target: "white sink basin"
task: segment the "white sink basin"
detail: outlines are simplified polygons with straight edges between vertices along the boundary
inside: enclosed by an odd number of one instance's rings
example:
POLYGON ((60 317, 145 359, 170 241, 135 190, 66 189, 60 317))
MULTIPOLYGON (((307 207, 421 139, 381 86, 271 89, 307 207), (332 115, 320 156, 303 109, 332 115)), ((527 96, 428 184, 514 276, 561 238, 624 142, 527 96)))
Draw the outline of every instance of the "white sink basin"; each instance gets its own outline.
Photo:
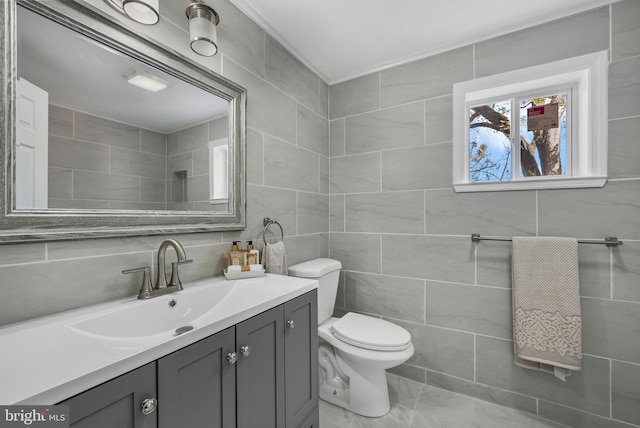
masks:
POLYGON ((230 281, 220 281, 209 285, 186 288, 182 291, 144 300, 135 300, 124 302, 118 307, 109 310, 68 326, 71 330, 85 336, 105 341, 119 342, 124 346, 128 342, 135 346, 139 345, 141 340, 145 342, 162 339, 176 335, 182 330, 190 331, 201 317, 214 310, 220 303, 233 289, 236 282, 230 281))

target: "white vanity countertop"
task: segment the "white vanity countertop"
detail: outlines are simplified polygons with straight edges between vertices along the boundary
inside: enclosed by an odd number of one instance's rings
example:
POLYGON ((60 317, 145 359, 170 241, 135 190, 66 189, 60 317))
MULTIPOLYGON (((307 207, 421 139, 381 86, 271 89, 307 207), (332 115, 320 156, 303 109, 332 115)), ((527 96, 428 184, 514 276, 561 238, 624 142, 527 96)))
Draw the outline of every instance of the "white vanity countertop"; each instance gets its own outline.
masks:
POLYGON ((69 311, 10 325, 0 328, 0 405, 23 404, 43 405, 54 404, 168 354, 317 288, 319 282, 315 280, 267 274, 263 277, 230 281, 221 276, 184 284, 183 291, 140 301, 133 297, 69 311), (139 323, 153 323, 146 314, 158 307, 158 316, 162 317, 173 299, 182 310, 189 300, 199 300, 202 306, 201 292, 214 287, 225 287, 230 290, 219 301, 211 302, 211 309, 187 323, 195 329, 177 336, 172 332, 121 339, 80 332, 72 326, 87 324, 94 327, 99 316, 140 311, 139 323))

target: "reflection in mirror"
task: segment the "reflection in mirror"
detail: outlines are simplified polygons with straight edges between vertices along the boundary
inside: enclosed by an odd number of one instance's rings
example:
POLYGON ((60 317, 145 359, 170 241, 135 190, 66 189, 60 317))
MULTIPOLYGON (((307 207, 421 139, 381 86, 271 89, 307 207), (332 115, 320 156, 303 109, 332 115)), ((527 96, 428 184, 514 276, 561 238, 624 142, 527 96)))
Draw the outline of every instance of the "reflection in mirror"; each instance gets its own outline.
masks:
POLYGON ((167 210, 228 212, 228 175, 229 101, 126 55, 22 7, 17 8, 17 75, 15 204, 17 209, 167 210))
MULTIPOLYGON (((177 51, 139 34, 117 19, 84 2, 73 0, 10 0, 0 6, 0 55, 5 59, 0 66, 0 103, 4 107, 0 119, 0 244, 4 243, 235 230, 244 229, 246 222, 245 140, 246 136, 246 91, 235 83, 184 56, 178 40, 167 40, 177 51)), ((183 50, 190 53, 187 38, 183 50)))

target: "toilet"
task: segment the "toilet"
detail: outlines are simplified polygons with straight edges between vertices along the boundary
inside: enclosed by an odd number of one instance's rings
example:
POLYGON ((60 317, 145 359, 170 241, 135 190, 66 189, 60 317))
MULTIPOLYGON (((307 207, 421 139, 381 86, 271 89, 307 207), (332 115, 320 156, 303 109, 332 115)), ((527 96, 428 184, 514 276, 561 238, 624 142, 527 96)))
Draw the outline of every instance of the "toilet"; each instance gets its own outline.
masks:
POLYGON ((291 266, 288 270, 291 276, 317 279, 319 283, 318 290, 318 334, 320 339, 319 352, 320 371, 319 376, 320 398, 358 414, 370 417, 379 417, 385 415, 390 409, 387 381, 385 370, 404 363, 413 355, 414 349, 409 332, 396 324, 377 318, 350 312, 340 318, 332 317, 337 293, 341 262, 323 257, 291 266))

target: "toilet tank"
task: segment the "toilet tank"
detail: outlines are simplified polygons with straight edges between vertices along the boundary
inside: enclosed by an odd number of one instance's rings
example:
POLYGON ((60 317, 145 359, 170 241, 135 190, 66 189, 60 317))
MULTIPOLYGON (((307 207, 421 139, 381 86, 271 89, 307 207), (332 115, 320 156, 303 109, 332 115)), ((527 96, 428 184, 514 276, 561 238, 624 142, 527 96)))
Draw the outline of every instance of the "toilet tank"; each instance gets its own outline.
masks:
POLYGON ((290 276, 317 279, 319 283, 317 292, 318 296, 318 326, 332 316, 334 309, 338 286, 340 269, 343 265, 338 261, 326 258, 319 258, 288 267, 288 272, 290 276))

